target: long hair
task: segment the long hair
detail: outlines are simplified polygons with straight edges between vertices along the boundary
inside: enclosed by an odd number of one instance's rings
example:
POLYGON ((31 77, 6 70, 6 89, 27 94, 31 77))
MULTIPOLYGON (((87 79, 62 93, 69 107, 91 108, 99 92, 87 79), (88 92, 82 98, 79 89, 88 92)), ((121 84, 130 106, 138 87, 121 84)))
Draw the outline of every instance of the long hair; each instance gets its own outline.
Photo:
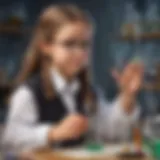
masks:
MULTIPOLYGON (((29 46, 20 71, 16 79, 16 84, 19 84, 18 85, 22 83, 35 74, 39 72, 40 72, 42 77, 43 83, 43 87, 45 91, 45 95, 49 98, 49 97, 53 97, 54 93, 53 89, 52 89, 48 71, 47 66, 45 62, 47 59, 47 57, 42 57, 41 51, 40 50, 39 43, 42 42, 50 43, 54 40, 54 35, 60 26, 67 22, 74 22, 81 21, 91 26, 92 26, 92 20, 88 14, 74 5, 64 5, 61 4, 57 5, 51 6, 45 9, 40 16, 35 28, 33 37, 31 42, 29 46)), ((83 90, 82 96, 86 99, 89 99, 90 88, 90 84, 88 76, 88 69, 85 69, 80 72, 78 76, 82 86, 83 90)))

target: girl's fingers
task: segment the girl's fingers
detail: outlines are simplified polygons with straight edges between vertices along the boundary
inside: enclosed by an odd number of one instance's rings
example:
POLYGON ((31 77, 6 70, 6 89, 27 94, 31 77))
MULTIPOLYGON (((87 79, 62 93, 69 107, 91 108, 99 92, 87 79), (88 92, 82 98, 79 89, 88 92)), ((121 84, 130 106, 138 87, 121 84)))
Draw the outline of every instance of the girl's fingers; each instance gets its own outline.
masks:
POLYGON ((144 73, 143 70, 143 65, 141 64, 137 64, 133 63, 135 64, 128 64, 125 68, 121 75, 121 79, 120 83, 122 88, 124 89, 122 90, 126 90, 127 88, 128 92, 130 89, 130 92, 134 92, 138 90, 140 88, 143 78, 144 73))

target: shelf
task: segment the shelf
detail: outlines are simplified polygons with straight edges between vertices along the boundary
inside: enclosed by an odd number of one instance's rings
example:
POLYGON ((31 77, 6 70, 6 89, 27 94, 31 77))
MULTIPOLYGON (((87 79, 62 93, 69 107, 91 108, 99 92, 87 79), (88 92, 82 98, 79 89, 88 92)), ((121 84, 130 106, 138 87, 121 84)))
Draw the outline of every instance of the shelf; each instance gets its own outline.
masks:
POLYGON ((143 89, 153 91, 160 91, 160 84, 153 85, 145 84, 144 83, 143 89))
POLYGON ((0 35, 18 35, 18 36, 27 34, 28 33, 28 29, 26 28, 20 27, 13 25, 8 25, 0 24, 0 35))
POLYGON ((132 41, 141 40, 160 40, 160 32, 154 32, 152 33, 145 33, 141 35, 136 37, 137 36, 131 35, 125 35, 127 36, 123 35, 125 36, 122 35, 118 36, 118 40, 132 41))

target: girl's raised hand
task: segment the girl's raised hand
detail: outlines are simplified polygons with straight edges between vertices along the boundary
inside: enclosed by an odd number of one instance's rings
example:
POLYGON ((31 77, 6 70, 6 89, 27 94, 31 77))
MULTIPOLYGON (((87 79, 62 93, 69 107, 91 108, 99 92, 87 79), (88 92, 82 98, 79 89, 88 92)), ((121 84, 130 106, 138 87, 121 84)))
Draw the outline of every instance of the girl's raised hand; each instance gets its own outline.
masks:
POLYGON ((139 91, 142 86, 143 76, 144 74, 143 65, 139 63, 131 63, 127 65, 121 73, 119 73, 116 71, 113 72, 113 75, 116 80, 117 83, 120 88, 121 92, 125 93, 129 95, 131 94, 135 94, 139 91))
POLYGON ((143 65, 139 63, 131 63, 127 65, 121 73, 119 73, 115 71, 112 73, 115 78, 118 85, 120 89, 120 100, 121 105, 127 114, 128 113, 132 113, 133 110, 136 103, 136 97, 138 92, 142 86, 143 76, 144 74, 143 69, 143 65))

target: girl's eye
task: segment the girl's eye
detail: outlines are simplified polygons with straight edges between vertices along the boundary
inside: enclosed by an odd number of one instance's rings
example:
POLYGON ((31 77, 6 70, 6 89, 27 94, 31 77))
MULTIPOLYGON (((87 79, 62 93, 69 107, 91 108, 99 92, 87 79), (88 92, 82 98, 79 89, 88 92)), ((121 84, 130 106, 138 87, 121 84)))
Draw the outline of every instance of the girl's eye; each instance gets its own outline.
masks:
POLYGON ((83 49, 88 49, 91 45, 92 44, 88 41, 81 41, 71 40, 67 40, 69 41, 65 41, 61 43, 65 48, 70 49, 80 48, 83 49))
POLYGON ((75 41, 73 40, 67 40, 69 41, 66 41, 62 44, 66 47, 69 48, 73 48, 77 45, 75 41))

